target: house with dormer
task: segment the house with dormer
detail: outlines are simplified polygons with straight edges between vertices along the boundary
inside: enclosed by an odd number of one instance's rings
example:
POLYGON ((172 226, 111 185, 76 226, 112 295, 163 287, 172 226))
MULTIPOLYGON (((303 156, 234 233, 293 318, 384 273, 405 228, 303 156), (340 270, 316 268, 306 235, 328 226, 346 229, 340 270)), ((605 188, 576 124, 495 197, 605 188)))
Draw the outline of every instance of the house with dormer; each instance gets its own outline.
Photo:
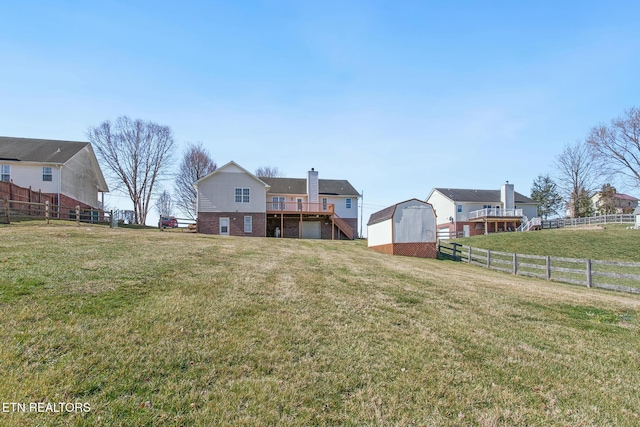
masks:
POLYGON ((248 171, 235 162, 231 161, 198 181, 195 185, 197 190, 197 226, 200 233, 237 236, 279 237, 321 239, 353 239, 357 237, 359 192, 346 180, 320 179, 319 172, 312 168, 304 178, 258 177, 248 171))

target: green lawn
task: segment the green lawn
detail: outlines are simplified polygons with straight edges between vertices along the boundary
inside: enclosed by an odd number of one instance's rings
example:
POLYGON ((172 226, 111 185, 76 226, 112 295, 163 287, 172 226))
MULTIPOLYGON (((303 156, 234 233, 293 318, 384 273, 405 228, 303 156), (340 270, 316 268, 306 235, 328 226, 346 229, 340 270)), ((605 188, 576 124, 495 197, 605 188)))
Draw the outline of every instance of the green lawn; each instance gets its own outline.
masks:
POLYGON ((0 227, 0 402, 78 402, 90 404, 90 412, 84 414, 0 412, 0 425, 166 426, 298 426, 321 425, 372 426, 511 426, 515 425, 630 426, 640 425, 640 297, 511 276, 459 263, 388 256, 368 250, 364 242, 214 237, 186 233, 53 224, 46 226, 33 223, 0 227))
POLYGON ((558 257, 585 258, 604 260, 640 262, 640 230, 627 229, 628 224, 610 224, 603 228, 590 228, 584 227, 553 229, 520 233, 500 233, 456 239, 455 241, 469 246, 505 252, 538 255, 548 255, 558 257))

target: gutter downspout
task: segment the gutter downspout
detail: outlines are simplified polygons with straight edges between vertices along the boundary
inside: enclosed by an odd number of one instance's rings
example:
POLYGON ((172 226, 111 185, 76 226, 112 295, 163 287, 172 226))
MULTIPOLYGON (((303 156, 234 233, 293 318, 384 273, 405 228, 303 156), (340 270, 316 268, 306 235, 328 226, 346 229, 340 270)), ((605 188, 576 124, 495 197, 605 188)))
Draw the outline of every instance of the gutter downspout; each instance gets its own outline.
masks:
POLYGON ((57 203, 58 201, 57 218, 59 219, 60 217, 61 203, 60 204, 61 188, 61 179, 62 169, 63 165, 58 165, 58 171, 59 169, 58 178, 58 182, 57 203))

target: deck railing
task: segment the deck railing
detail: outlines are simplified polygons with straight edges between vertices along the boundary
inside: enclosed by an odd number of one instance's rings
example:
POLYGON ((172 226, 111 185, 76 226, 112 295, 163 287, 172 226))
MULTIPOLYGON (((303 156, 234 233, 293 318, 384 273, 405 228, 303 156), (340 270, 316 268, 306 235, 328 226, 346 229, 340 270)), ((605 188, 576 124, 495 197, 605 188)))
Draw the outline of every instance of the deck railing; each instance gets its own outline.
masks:
POLYGON ((334 204, 324 203, 314 203, 291 201, 267 201, 267 212, 271 213, 275 212, 292 213, 321 213, 332 214, 334 211, 334 204))
POLYGON ((513 209, 491 208, 486 208, 479 210, 469 212, 469 220, 474 219, 486 217, 523 217, 523 209, 513 209))

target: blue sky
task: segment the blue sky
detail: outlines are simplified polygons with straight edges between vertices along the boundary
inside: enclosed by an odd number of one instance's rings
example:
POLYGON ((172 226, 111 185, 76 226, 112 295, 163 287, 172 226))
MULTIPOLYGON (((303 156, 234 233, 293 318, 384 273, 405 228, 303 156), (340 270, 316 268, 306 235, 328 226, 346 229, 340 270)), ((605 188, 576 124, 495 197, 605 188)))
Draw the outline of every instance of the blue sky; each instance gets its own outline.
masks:
MULTIPOLYGON (((87 128, 123 114, 171 126, 179 147, 176 164, 186 143, 202 141, 219 166, 233 160, 250 170, 266 165, 277 166, 289 177, 302 177, 313 166, 322 178, 347 179, 364 194, 365 223, 372 212, 412 197, 425 198, 433 187, 496 189, 508 179, 519 192, 528 195, 535 176, 553 172, 553 161, 564 145, 584 137, 592 126, 612 119, 631 106, 639 106, 640 44, 640 2, 541 1, 499 2, 372 1, 136 1, 28 1, 3 3, 0 8, 0 135, 85 141, 87 128)), ((126 199, 110 197, 112 207, 127 207, 126 199)))

